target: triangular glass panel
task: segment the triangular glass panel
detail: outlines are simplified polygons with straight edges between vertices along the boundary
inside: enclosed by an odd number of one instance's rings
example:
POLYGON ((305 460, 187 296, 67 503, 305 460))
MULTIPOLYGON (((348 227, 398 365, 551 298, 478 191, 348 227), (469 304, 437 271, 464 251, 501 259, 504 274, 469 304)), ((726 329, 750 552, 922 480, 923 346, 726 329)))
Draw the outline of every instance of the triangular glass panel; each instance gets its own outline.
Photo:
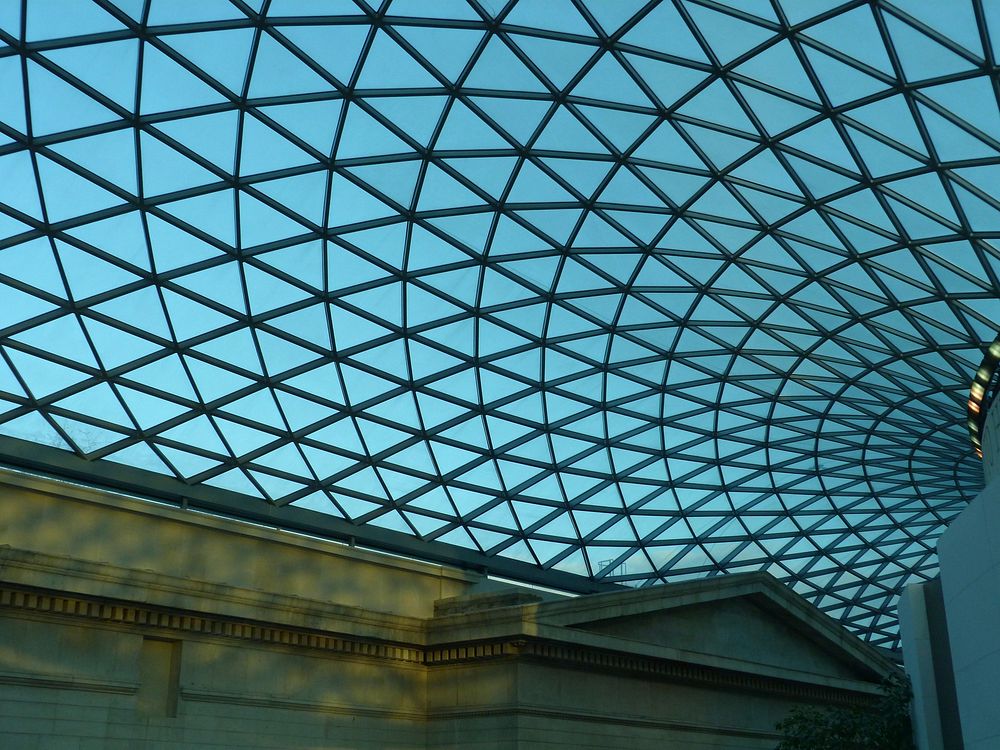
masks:
POLYGON ((908 82, 962 72, 975 68, 975 64, 959 55, 891 14, 885 13, 883 17, 902 65, 905 76, 908 82))
POLYGON ((770 134, 775 135, 796 127, 817 115, 816 111, 791 102, 784 98, 776 96, 752 87, 738 84, 737 87, 756 117, 770 134))
POLYGON ((633 78, 622 66, 612 54, 606 52, 590 69, 580 82, 572 90, 572 95, 587 98, 600 102, 609 101, 644 107, 650 107, 652 103, 633 78))
POLYGON ((361 24, 313 26, 299 25, 280 27, 280 33, 314 60, 325 70, 344 83, 349 83, 353 78, 362 49, 369 32, 368 28, 361 24))
POLYGON ((743 109, 725 82, 720 79, 712 83, 686 102, 677 110, 679 114, 753 134, 756 130, 743 109))
POLYGON ((325 155, 330 153, 338 128, 343 102, 337 99, 315 101, 260 107, 260 113, 270 118, 306 143, 325 155))
POLYGON ((493 197, 499 199, 507 185, 511 174, 518 161, 515 157, 485 157, 448 159, 444 161, 451 166, 493 197))
POLYGON ((324 170, 255 183, 254 188, 293 211, 304 219, 318 226, 322 225, 326 201, 326 190, 330 175, 324 170))
POLYGON ((37 136, 110 122, 117 119, 116 114, 89 96, 33 61, 28 61, 27 65, 30 109, 33 133, 37 136))
POLYGON ((484 200, 471 190, 446 172, 435 165, 428 164, 425 171, 417 203, 417 211, 432 211, 442 209, 481 205, 484 200))
POLYGON ((384 31, 378 31, 369 49, 364 66, 357 82, 358 87, 364 89, 392 89, 438 87, 440 83, 421 64, 384 31))
POLYGON ((557 89, 561 90, 566 87, 598 49, 594 46, 540 37, 515 34, 511 37, 515 43, 534 63, 557 89))
POLYGON ((622 41, 628 44, 633 44, 686 60, 708 61, 704 51, 684 19, 672 3, 658 3, 634 26, 622 37, 622 41), (669 29, 671 33, 664 33, 664 29, 669 29))
POLYGON ((514 100, 497 98, 475 97, 471 100, 485 112, 488 117, 503 131, 511 135, 521 143, 528 143, 541 122, 553 108, 552 103, 546 100, 514 100))
POLYGON ((152 114, 177 109, 183 109, 225 102, 224 96, 173 59, 152 45, 145 45, 143 55, 140 106, 140 114, 152 114))
POLYGON ((49 222, 59 222, 123 204, 124 200, 85 178, 50 159, 39 156, 36 161, 49 222))
POLYGON ((273 97, 295 94, 334 91, 334 86, 269 34, 264 33, 260 35, 255 57, 250 76, 249 95, 254 98, 273 97))
POLYGON ((505 22, 512 24, 564 32, 577 35, 594 36, 594 31, 572 2, 572 0, 520 0, 513 10, 504 17, 505 22))
POLYGON ((50 50, 44 53, 46 57, 126 110, 132 111, 135 103, 136 77, 139 45, 138 40, 129 39, 50 50))
POLYGON ((28 389, 36 399, 44 398, 68 388, 87 379, 88 375, 75 369, 63 366, 47 360, 10 347, 4 348, 14 369, 28 385, 28 389))
POLYGON ((420 26, 401 27, 402 36, 434 67, 450 82, 455 82, 467 64, 483 36, 483 32, 472 29, 424 27, 420 26))
POLYGON ((57 253, 67 277, 71 293, 78 300, 90 297, 138 281, 139 277, 134 274, 82 250, 57 240, 57 253))
POLYGON ((290 168, 315 163, 311 156, 256 118, 251 116, 245 116, 242 123, 242 139, 239 151, 239 170, 241 175, 248 175, 290 168))
POLYGON ((257 246, 302 235, 307 231, 305 227, 272 207, 244 192, 239 192, 239 215, 240 245, 244 247, 257 246))
POLYGON ((135 141, 134 132, 130 129, 125 129, 65 142, 52 147, 55 152, 72 160, 79 165, 105 180, 134 194, 138 192, 136 184, 136 170, 135 141))
MULTIPOLYGON (((66 288, 61 276, 52 248, 51 241, 47 238, 39 238, 12 246, 0 251, 0 274, 11 278, 62 298, 66 298, 66 288)), ((5 308, 14 307, 4 319, 8 321, 18 321, 52 308, 51 304, 29 294, 6 286, 2 290, 6 301, 5 308), (26 306, 24 310, 17 309, 22 305, 26 306)))
POLYGON ((412 153, 412 149, 408 145, 355 103, 349 107, 347 115, 335 154, 338 159, 347 159, 394 153, 412 153))
POLYGON ((438 125, 449 99, 443 96, 422 96, 390 97, 380 96, 367 99, 368 103, 407 135, 414 139, 421 146, 427 146, 438 125))
MULTIPOLYGON (((228 189, 218 191, 167 203, 162 205, 163 210, 212 238, 231 245, 235 245, 235 228, 234 193, 228 189)), ((172 248, 160 242, 153 241, 153 252, 159 263, 161 255, 165 261, 172 248)), ((186 241, 180 246, 193 249, 192 243, 186 241)))
POLYGON ((468 150, 488 148, 502 149, 509 148, 509 143, 472 110, 463 103, 456 100, 452 104, 444 126, 441 131, 435 144, 437 150, 468 150))
POLYGON ((167 39, 169 45, 236 94, 242 93, 247 75, 248 64, 254 41, 254 30, 250 28, 235 29, 171 35, 167 39))
POLYGON ((140 151, 142 159, 142 187, 144 196, 149 197, 171 193, 220 181, 219 177, 153 136, 143 132, 140 136, 140 151))
POLYGON ((790 42, 785 39, 768 47, 737 67, 734 72, 747 76, 770 86, 779 88, 797 97, 818 101, 815 89, 804 69, 790 42))
POLYGON ((564 106, 560 106, 550 119, 535 143, 535 147, 539 149, 582 152, 592 154, 608 155, 609 151, 601 143, 593 133, 589 130, 564 106))
MULTIPOLYGON (((807 46, 802 46, 827 97, 834 106, 839 106, 851 101, 857 100, 888 89, 887 83, 847 63, 807 46)), ((867 9, 860 9, 867 14, 867 9)))
POLYGON ((725 13, 689 2, 684 6, 711 47, 713 53, 721 64, 727 64, 766 41, 774 35, 773 31, 725 13))
MULTIPOLYGON (((27 130, 25 115, 25 94, 22 75, 21 63, 18 57, 11 55, 0 59, 0 95, 7 104, 0 114, 0 122, 19 131, 23 132, 27 130)), ((0 6, 0 14, 5 9, 11 6, 0 6)), ((0 50, 6 45, 0 44, 0 50)), ((3 142, 8 142, 5 135, 3 142)))
POLYGON ((6 154, 0 157, 0 202, 37 220, 42 220, 41 207, 35 182, 33 161, 29 152, 25 150, 6 154))
POLYGON ((810 26, 806 33, 811 37, 836 50, 853 57, 878 71, 891 75, 894 73, 882 35, 873 14, 875 10, 864 5, 841 13, 835 14, 816 25, 810 26))
POLYGON ((472 70, 464 82, 464 87, 490 89, 495 88, 494 83, 495 70, 504 70, 504 88, 517 91, 545 92, 546 88, 538 79, 498 36, 494 35, 479 56, 472 70))

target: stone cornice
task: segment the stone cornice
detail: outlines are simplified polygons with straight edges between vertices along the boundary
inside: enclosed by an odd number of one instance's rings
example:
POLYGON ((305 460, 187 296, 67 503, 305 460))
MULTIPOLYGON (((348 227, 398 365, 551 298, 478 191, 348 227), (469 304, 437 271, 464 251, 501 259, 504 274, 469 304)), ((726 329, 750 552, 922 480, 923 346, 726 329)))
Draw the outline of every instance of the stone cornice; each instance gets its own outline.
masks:
POLYGON ((861 706, 868 705, 876 698, 873 690, 858 690, 804 682, 748 672, 744 672, 608 649, 602 649, 537 638, 488 641, 472 644, 457 644, 447 647, 426 648, 425 663, 432 667, 500 657, 512 657, 557 663, 574 668, 634 674, 663 680, 777 695, 798 700, 831 702, 861 706))
POLYGON ((373 611, 358 607, 180 577, 36 552, 29 552, 0 545, 0 580, 26 589, 57 590, 64 593, 130 602, 134 601, 171 610, 211 611, 215 615, 241 620, 280 621, 288 626, 310 630, 356 633, 386 641, 422 642, 425 630, 424 619, 373 611))
POLYGON ((294 627, 280 623, 246 620, 206 613, 172 609, 139 602, 109 600, 97 597, 0 583, 0 608, 14 610, 31 617, 82 620, 101 626, 134 628, 147 632, 216 639, 229 639, 275 647, 305 649, 350 658, 376 659, 406 665, 432 668, 484 660, 507 659, 528 659, 578 668, 634 674, 649 678, 774 694, 805 701, 822 701, 865 706, 874 696, 860 684, 857 691, 665 659, 643 654, 530 637, 508 637, 430 647, 415 643, 392 643, 375 639, 294 627))
POLYGON ((151 606, 143 603, 116 601, 52 591, 26 589, 0 583, 0 608, 14 609, 37 616, 80 619, 102 624, 217 638, 251 641, 270 645, 303 648, 347 655, 419 664, 424 664, 423 648, 418 645, 400 644, 287 626, 276 623, 244 620, 209 614, 151 606))

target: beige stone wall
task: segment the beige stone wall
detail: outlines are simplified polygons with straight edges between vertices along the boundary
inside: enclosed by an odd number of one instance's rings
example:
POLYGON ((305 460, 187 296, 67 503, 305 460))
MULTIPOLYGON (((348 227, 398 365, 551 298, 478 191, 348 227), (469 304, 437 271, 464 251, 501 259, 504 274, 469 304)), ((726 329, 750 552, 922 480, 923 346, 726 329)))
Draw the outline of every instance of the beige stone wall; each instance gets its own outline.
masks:
POLYGON ((519 672, 521 702, 526 711, 520 722, 520 738, 526 743, 544 740, 546 748, 590 748, 626 747, 632 750, 659 750, 664 747, 680 750, 701 750, 706 747, 748 750, 773 750, 776 743, 774 724, 788 712, 787 698, 665 681, 651 681, 638 675, 612 671, 589 671, 543 664, 527 664, 519 672))
POLYGON ((229 586, 275 592, 418 617, 431 617, 435 599, 459 595, 480 578, 446 567, 415 562, 256 526, 165 506, 155 506, 69 485, 58 485, 59 494, 52 494, 50 484, 25 480, 18 485, 4 484, 0 475, 0 542, 15 548, 38 551, 201 581, 222 582, 229 586))
POLYGON ((139 671, 142 635, 104 628, 4 617, 0 622, 0 682, 0 734, 4 750, 72 748, 82 750, 157 748, 424 748, 423 712, 414 712, 423 688, 423 669, 388 669, 382 665, 243 646, 238 649, 190 637, 183 639, 177 717, 143 709, 140 700, 143 684, 139 671))
POLYGON ((485 666, 456 665, 430 673, 428 687, 428 747, 443 750, 529 748, 552 750, 607 750, 612 747, 633 750, 709 750, 773 750, 777 740, 773 725, 789 711, 787 697, 755 695, 752 691, 728 691, 713 687, 679 684, 606 668, 581 669, 566 665, 508 659, 485 666))
POLYGON ((81 489, 61 487, 58 496, 26 481, 27 486, 0 486, 0 546, 45 553, 34 559, 0 559, 0 580, 98 598, 215 615, 227 622, 253 622, 366 637, 326 652, 272 642, 216 637, 182 628, 138 627, 104 617, 73 618, 54 612, 0 608, 0 744, 3 750, 182 748, 424 748, 425 668, 419 663, 348 653, 373 641, 419 641, 421 618, 431 616, 435 599, 460 594, 479 578, 456 571, 176 509, 154 506, 81 489), (180 646, 176 717, 151 714, 143 709, 142 649, 144 637, 175 639, 180 646))
POLYGON ((103 605, 106 609, 81 618, 86 599, 68 600, 46 597, 33 608, 0 609, 0 734, 4 750, 23 748, 193 748, 424 748, 425 668, 414 659, 389 659, 344 651, 364 651, 365 641, 348 641, 327 650, 282 644, 287 634, 273 630, 258 636, 270 641, 221 637, 199 631, 195 619, 152 627, 129 624, 126 608, 103 605), (170 674, 169 647, 177 651, 177 674, 170 674))
POLYGON ((517 727, 517 678, 518 664, 514 658, 506 658, 483 663, 470 663, 439 666, 430 671, 428 676, 427 731, 428 748, 447 750, 471 749, 480 750, 503 750, 528 747, 519 743, 517 727))
POLYGON ((796 600, 773 581, 743 577, 743 583, 681 584, 673 600, 667 590, 544 601, 523 590, 487 586, 475 575, 50 482, 0 474, 0 746, 1 750, 229 748, 514 750, 625 748, 632 750, 768 750, 775 745, 774 725, 796 702, 865 701, 873 690, 863 647, 844 643, 796 600), (724 631, 744 611, 743 596, 766 602, 797 629, 760 622, 746 634, 786 654, 781 661, 751 658, 753 650, 732 648, 732 638, 684 640, 681 635, 713 622, 724 631), (813 625, 807 643, 794 641, 813 625))

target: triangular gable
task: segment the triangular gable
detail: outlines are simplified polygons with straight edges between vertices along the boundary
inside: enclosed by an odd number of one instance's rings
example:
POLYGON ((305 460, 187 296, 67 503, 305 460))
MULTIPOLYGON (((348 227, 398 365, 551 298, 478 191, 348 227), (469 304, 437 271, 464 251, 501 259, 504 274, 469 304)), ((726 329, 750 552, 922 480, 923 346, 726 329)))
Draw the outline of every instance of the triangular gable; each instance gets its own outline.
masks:
POLYGON ((533 619, 540 623, 577 629, 627 640, 842 679, 878 680, 894 669, 892 663, 768 574, 758 573, 664 585, 654 589, 579 597, 571 600, 539 603, 533 619))

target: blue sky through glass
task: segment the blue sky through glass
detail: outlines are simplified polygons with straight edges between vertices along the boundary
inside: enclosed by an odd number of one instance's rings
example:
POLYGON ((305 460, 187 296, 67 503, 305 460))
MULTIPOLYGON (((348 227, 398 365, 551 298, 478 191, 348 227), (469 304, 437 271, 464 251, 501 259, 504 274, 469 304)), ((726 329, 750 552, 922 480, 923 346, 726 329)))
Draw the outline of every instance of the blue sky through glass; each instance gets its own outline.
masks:
POLYGON ((116 0, 31 0, 0 7, 0 434, 278 506, 289 506, 549 570, 635 586, 747 570, 767 570, 875 644, 896 644, 895 597, 906 581, 935 574, 935 539, 982 483, 962 423, 969 379, 996 330, 1000 260, 1000 122, 992 73, 998 20, 989 4, 664 2, 333 2, 116 0))

